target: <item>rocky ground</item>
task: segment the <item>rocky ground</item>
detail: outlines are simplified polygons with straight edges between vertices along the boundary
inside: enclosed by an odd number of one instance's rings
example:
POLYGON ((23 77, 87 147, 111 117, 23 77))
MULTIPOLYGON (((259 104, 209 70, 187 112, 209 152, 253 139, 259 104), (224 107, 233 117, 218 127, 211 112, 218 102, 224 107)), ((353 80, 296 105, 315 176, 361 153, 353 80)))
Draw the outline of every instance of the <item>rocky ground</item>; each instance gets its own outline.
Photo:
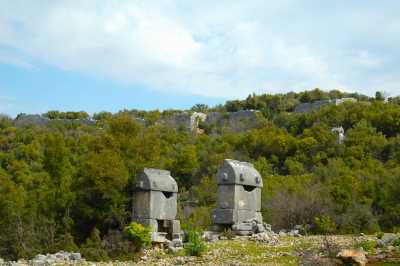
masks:
POLYGON ((131 265, 306 265, 341 265, 345 260, 356 262, 360 265, 391 266, 400 264, 400 249, 392 244, 400 236, 386 234, 379 239, 375 236, 294 236, 264 233, 249 237, 235 237, 231 240, 225 239, 209 242, 207 252, 201 257, 186 256, 184 250, 174 250, 174 252, 158 248, 149 249, 144 251, 139 262, 90 262, 85 260, 77 253, 60 252, 56 254, 40 255, 29 261, 22 260, 15 262, 5 262, 0 259, 0 265, 35 265, 39 266, 50 265, 131 265), (339 253, 345 257, 338 258, 339 253))

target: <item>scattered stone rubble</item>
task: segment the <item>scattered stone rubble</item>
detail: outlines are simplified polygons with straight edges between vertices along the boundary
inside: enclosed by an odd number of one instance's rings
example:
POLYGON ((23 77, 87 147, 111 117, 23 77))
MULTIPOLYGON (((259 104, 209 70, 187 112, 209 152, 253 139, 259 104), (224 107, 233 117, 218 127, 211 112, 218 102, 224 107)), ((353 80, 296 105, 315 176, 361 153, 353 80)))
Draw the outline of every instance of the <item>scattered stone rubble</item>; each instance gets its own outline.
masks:
POLYGON ((54 254, 45 254, 47 255, 40 254, 36 255, 33 259, 29 260, 23 260, 23 259, 16 261, 5 261, 2 259, 0 259, 0 265, 9 266, 24 266, 28 265, 30 266, 65 265, 72 265, 84 262, 82 258, 80 253, 73 253, 62 251, 60 251, 54 254))

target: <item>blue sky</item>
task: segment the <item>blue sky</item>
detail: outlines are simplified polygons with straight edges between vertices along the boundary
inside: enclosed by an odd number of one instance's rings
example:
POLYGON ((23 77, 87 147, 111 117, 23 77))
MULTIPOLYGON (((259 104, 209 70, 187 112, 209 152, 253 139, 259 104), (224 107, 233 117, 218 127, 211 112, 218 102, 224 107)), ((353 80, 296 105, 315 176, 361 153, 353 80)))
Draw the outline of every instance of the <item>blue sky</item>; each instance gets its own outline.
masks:
POLYGON ((115 111, 125 108, 150 109, 187 108, 196 103, 217 104, 229 99, 242 98, 251 93, 273 93, 318 88, 352 91, 373 95, 376 90, 382 90, 391 96, 400 95, 400 17, 398 13, 400 2, 396 0, 338 0, 334 1, 292 0, 211 1, 161 0, 58 1, 44 0, 38 1, 0 0, 0 113, 6 113, 14 116, 20 112, 39 113, 49 110, 84 110, 91 113, 104 110, 115 111))

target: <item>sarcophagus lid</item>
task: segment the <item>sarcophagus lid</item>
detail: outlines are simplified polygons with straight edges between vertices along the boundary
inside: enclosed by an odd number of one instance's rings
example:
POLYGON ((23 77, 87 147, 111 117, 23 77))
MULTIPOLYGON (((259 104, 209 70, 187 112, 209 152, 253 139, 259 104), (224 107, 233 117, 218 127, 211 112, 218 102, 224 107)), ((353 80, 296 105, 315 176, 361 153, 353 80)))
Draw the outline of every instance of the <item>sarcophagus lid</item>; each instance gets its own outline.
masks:
POLYGON ((242 162, 235 160, 229 159, 225 159, 223 165, 219 169, 217 175, 217 184, 224 185, 233 184, 248 186, 259 187, 263 187, 262 179, 260 173, 254 168, 253 164, 246 162, 242 162))
POLYGON ((145 190, 156 191, 171 192, 178 193, 178 187, 176 182, 172 176, 171 177, 170 171, 150 168, 145 168, 143 172, 138 177, 136 181, 136 185, 135 186, 136 190, 145 190))

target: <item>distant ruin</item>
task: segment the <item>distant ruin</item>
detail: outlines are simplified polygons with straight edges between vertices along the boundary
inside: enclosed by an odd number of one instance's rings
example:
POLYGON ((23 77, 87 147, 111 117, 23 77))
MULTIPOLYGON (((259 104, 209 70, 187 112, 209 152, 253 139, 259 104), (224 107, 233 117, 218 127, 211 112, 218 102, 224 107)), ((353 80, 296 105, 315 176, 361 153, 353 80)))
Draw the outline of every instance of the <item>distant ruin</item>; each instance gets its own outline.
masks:
POLYGON ((331 131, 332 133, 336 134, 336 140, 337 144, 342 144, 345 138, 344 131, 343 127, 334 127, 336 128, 332 128, 331 131))
POLYGON ((309 102, 300 104, 296 106, 294 112, 299 113, 306 113, 318 110, 324 106, 329 105, 340 105, 346 102, 357 102, 357 99, 348 97, 350 98, 332 99, 324 100, 320 100, 313 102, 309 102))
POLYGON ((23 127, 31 125, 43 126, 60 123, 61 124, 73 124, 86 125, 90 126, 95 124, 96 122, 95 120, 89 119, 51 119, 42 115, 36 115, 38 114, 33 115, 27 114, 21 114, 17 116, 17 117, 14 121, 14 125, 17 127, 23 127))
POLYGON ((165 124, 174 128, 181 128, 190 131, 194 131, 199 127, 199 123, 205 121, 207 116, 206 114, 198 112, 188 113, 190 112, 181 112, 183 113, 178 113, 174 114, 169 117, 164 119, 165 124))

